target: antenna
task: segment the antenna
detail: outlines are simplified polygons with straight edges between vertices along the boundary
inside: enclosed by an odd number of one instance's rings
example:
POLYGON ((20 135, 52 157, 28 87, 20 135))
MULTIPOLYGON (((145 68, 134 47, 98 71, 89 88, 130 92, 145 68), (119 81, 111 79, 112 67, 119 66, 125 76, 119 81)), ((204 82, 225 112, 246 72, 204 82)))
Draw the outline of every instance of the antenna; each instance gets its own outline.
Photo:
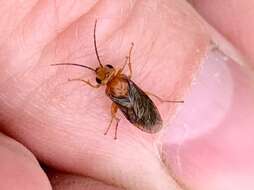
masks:
POLYGON ((65 65, 69 65, 83 67, 93 71, 96 72, 96 70, 92 68, 85 65, 83 65, 72 63, 59 63, 57 64, 51 64, 51 66, 65 65))
POLYGON ((94 46, 97 58, 97 59, 99 63, 100 67, 104 67, 103 66, 100 60, 97 48, 96 39, 96 33, 97 19, 95 20, 94 29, 94 46))

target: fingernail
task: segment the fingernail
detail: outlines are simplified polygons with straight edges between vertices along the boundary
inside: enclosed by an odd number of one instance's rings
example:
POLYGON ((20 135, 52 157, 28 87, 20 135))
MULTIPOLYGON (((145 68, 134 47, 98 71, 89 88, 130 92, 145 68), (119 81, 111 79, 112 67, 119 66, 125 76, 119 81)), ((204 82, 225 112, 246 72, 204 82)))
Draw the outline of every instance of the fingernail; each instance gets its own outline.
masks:
POLYGON ((168 140, 172 143, 176 143, 180 141, 196 138, 199 136, 204 134, 219 126, 219 123, 224 119, 231 108, 236 94, 238 85, 241 85, 241 88, 250 88, 250 84, 247 82, 250 75, 245 67, 233 61, 233 60, 216 48, 212 48, 206 55, 198 73, 192 83, 191 89, 185 98, 185 103, 168 129, 167 135, 169 135, 168 140))

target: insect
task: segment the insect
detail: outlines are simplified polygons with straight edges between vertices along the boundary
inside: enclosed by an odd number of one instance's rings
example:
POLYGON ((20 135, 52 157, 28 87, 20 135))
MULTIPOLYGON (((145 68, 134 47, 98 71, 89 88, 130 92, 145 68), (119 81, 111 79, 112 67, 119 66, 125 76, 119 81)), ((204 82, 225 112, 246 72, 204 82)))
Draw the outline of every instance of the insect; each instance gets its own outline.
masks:
POLYGON ((118 125, 120 120, 116 115, 119 108, 129 122, 141 130, 148 133, 156 133, 161 129, 162 125, 162 119, 158 110, 156 106, 153 102, 149 97, 148 94, 155 97, 162 102, 184 103, 181 101, 166 101, 154 94, 145 92, 140 88, 131 80, 132 74, 131 54, 135 43, 132 43, 127 56, 125 62, 122 67, 118 69, 109 64, 105 65, 102 64, 99 55, 97 48, 96 39, 96 31, 97 19, 94 24, 93 39, 96 56, 99 64, 99 66, 95 69, 88 66, 72 63, 65 63, 51 64, 55 66, 58 65, 69 65, 81 67, 88 69, 94 72, 96 76, 96 84, 92 84, 89 80, 79 79, 81 78, 73 79, 69 79, 69 81, 80 81, 93 88, 98 88, 102 86, 106 86, 105 94, 112 100, 111 111, 111 119, 109 124, 104 134, 107 134, 114 120, 116 121, 115 128, 115 134, 114 139, 117 139, 117 133, 118 125), (128 65, 129 71, 129 75, 123 74, 123 69, 128 65))

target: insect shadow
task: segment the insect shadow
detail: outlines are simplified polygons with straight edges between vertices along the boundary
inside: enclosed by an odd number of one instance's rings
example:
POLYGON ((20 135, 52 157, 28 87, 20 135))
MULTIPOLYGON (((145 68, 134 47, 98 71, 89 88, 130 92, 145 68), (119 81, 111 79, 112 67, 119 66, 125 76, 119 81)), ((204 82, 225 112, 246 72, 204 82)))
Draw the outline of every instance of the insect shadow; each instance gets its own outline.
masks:
POLYGON ((98 53, 96 41, 96 34, 97 18, 94 25, 93 38, 95 51, 99 66, 95 69, 88 66, 74 63, 66 63, 50 64, 53 66, 65 65, 69 65, 81 67, 88 69, 95 72, 96 78, 96 84, 92 84, 89 80, 79 79, 81 78, 73 79, 69 79, 69 81, 80 81, 88 85, 93 88, 98 88, 102 86, 106 86, 105 94, 112 100, 111 111, 111 119, 109 124, 106 129, 104 134, 107 134, 114 120, 116 121, 115 128, 115 134, 114 139, 117 139, 117 133, 118 125, 120 120, 116 114, 119 108, 129 122, 141 130, 148 133, 156 133, 162 128, 163 122, 157 107, 149 97, 148 95, 154 96, 156 98, 161 102, 182 103, 185 101, 172 101, 164 100, 158 96, 154 94, 149 92, 145 92, 134 83, 131 79, 132 75, 132 71, 131 56, 134 45, 132 42, 127 56, 125 62, 121 68, 115 68, 111 65, 107 64, 106 66, 102 64, 98 53), (129 71, 129 75, 123 74, 123 71, 127 64, 128 65, 129 71))

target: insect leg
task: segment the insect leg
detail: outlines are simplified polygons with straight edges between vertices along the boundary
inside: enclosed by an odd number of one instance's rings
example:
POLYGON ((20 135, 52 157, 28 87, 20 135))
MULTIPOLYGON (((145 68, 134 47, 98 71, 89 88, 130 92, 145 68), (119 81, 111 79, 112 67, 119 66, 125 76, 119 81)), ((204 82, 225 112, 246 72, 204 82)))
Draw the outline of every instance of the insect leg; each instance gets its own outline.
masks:
POLYGON ((129 54, 127 58, 128 61, 129 71, 130 72, 128 77, 131 78, 132 76, 132 67, 131 63, 132 65, 131 60, 131 56, 132 50, 134 46, 134 44, 132 41, 131 46, 129 52, 129 54))
POLYGON ((131 78, 132 74, 132 68, 130 59, 131 57, 132 50, 134 46, 134 45, 133 41, 131 44, 131 48, 130 46, 128 57, 127 55, 126 58, 125 62, 123 66, 119 71, 120 74, 124 69, 127 64, 128 64, 129 70, 130 73, 129 73, 128 77, 131 78))
POLYGON ((165 103, 163 102, 176 103, 184 103, 184 101, 179 101, 169 100, 165 100, 158 96, 150 92, 146 92, 146 94, 154 97, 160 101, 160 102, 165 103))
POLYGON ((80 81, 85 83, 93 88, 98 88, 101 86, 98 84, 94 85, 90 83, 90 81, 89 80, 77 79, 68 79, 68 81, 80 81))
POLYGON ((114 103, 112 103, 111 110, 111 119, 109 124, 104 134, 104 135, 108 135, 107 134, 111 126, 114 119, 115 119, 117 123, 116 124, 115 133, 115 137, 113 138, 117 139, 117 132, 118 124, 120 120, 120 119, 116 117, 116 115, 118 108, 116 104, 114 103))
POLYGON ((117 124, 116 122, 115 130, 115 134, 114 138, 116 141, 117 137, 117 134, 118 124, 120 120, 119 118, 115 117, 117 124))

